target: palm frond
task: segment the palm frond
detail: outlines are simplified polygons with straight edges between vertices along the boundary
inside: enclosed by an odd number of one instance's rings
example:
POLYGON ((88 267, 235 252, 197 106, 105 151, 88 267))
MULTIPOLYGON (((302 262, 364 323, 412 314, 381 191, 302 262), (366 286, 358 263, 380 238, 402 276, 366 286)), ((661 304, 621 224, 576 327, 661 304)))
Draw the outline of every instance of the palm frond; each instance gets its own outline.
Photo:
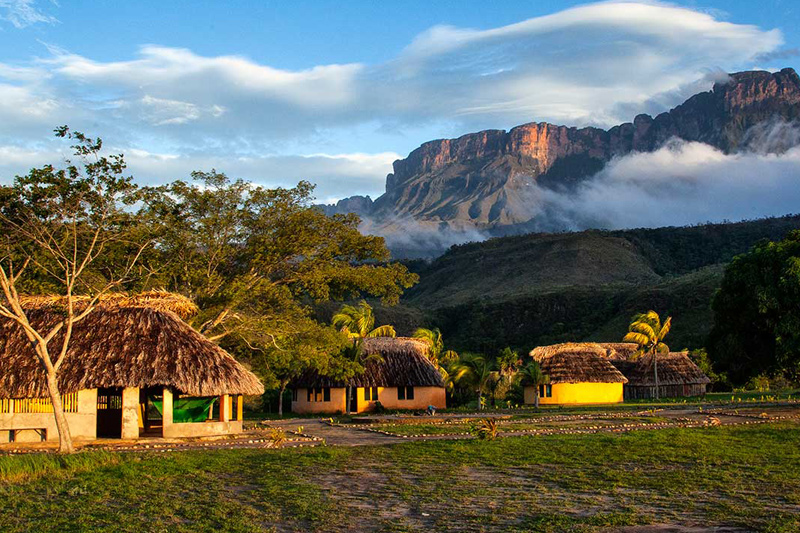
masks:
POLYGON ((669 332, 671 328, 671 325, 672 317, 668 317, 664 322, 659 333, 658 339, 659 341, 664 339, 669 332))
POLYGON ((384 325, 374 329, 368 332, 365 336, 369 338, 380 337, 396 337, 396 332, 393 326, 388 325, 384 325))

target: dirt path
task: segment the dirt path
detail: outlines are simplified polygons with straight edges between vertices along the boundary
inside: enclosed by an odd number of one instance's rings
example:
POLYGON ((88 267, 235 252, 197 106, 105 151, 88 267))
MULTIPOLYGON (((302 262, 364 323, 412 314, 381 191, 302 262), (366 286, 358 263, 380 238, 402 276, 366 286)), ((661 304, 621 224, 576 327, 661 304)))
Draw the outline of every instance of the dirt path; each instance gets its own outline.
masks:
POLYGON ((296 431, 301 427, 303 434, 323 439, 327 445, 342 446, 393 444, 407 440, 400 437, 396 437, 362 430, 356 427, 340 426, 332 426, 319 420, 309 419, 293 419, 280 421, 269 421, 270 425, 287 431, 296 431))

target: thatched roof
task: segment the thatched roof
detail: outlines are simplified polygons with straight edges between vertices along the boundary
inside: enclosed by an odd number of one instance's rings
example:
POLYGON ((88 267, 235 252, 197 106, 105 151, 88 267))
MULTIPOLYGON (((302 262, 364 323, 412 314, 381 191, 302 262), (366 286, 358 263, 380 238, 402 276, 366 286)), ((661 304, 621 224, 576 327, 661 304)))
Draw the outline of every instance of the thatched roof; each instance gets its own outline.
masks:
POLYGON ((628 360, 635 354, 638 348, 636 344, 630 343, 607 343, 585 342, 571 342, 538 347, 529 353, 535 360, 537 357, 548 356, 558 353, 577 353, 589 352, 596 353, 608 359, 617 360, 628 360))
POLYGON ((558 345, 539 347, 529 353, 540 365, 543 373, 549 376, 551 383, 577 383, 581 382, 610 383, 625 383, 629 381, 608 360, 606 350, 595 343, 567 343, 558 345))
MULTIPOLYGON (((674 352, 667 355, 658 355, 658 374, 659 386, 681 385, 688 384, 707 384, 712 382, 703 372, 688 356, 686 352, 674 352)), ((654 357, 650 355, 641 358, 635 362, 624 362, 620 365, 618 361, 612 362, 628 379, 631 386, 655 386, 654 373, 654 357)))
MULTIPOLYGON (((162 307, 171 299, 162 297, 156 309, 144 305, 158 300, 154 296, 133 301, 131 307, 122 306, 121 300, 113 298, 97 308, 75 326, 66 358, 59 372, 62 393, 101 387, 129 387, 170 386, 185 394, 200 396, 227 394, 262 394, 264 389, 259 379, 225 351, 194 330, 173 312, 162 307)), ((12 320, 0 319, 0 398, 45 397, 44 373, 22 329, 12 320)), ((62 315, 53 302, 43 298, 27 301, 29 321, 37 328, 56 324, 62 315)), ((51 340, 51 347, 60 346, 61 334, 51 340)), ((186 302, 177 297, 171 301, 180 303, 187 310, 186 302)))
MULTIPOLYGON (((364 339, 362 349, 368 355, 379 354, 383 360, 371 360, 366 363, 364 372, 350 380, 349 385, 355 387, 373 387, 426 386, 443 387, 444 383, 440 373, 427 357, 429 346, 424 340, 409 338, 394 338, 383 337, 364 339)), ((293 386, 302 388, 319 387, 346 387, 348 383, 323 376, 314 370, 310 370, 293 382, 293 386)))
MULTIPOLYGON (((101 296, 95 306, 98 309, 137 308, 142 307, 152 309, 172 312, 184 319, 190 318, 198 313, 198 308, 192 300, 181 295, 162 290, 151 290, 146 292, 130 295, 123 293, 108 293, 101 296)), ((37 296, 21 296, 21 305, 28 310, 40 309, 56 313, 64 313, 66 309, 66 297, 58 295, 53 295, 37 296)), ((76 312, 84 311, 91 300, 90 296, 74 296, 73 303, 76 312)))

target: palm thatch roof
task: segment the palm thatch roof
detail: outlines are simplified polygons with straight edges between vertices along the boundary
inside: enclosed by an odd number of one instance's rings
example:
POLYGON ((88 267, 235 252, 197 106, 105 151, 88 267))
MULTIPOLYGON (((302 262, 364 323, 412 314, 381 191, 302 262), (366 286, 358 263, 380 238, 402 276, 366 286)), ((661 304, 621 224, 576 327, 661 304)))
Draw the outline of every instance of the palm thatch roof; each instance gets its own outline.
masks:
POLYGON ((607 350, 594 343, 567 343, 557 345, 538 347, 530 352, 531 356, 539 363, 544 374, 548 375, 552 384, 585 382, 594 383, 627 383, 627 378, 614 367, 607 358, 607 350))
POLYGON ((638 346, 632 343, 608 343, 586 342, 570 342, 538 347, 529 353, 534 358, 553 355, 559 353, 592 352, 612 360, 628 360, 637 352, 638 346))
MULTIPOLYGON (((657 369, 659 386, 683 385, 692 384, 708 384, 712 381, 704 373, 688 356, 686 352, 673 352, 665 355, 659 353, 657 369)), ((625 362, 620 366, 617 361, 613 361, 614 365, 628 378, 631 386, 655 386, 654 371, 654 359, 652 355, 642 357, 635 362, 625 362)))
POLYGON ((363 373, 352 378, 347 382, 322 375, 313 369, 306 372, 293 382, 293 387, 298 388, 329 387, 381 387, 422 386, 443 387, 444 383, 441 374, 428 358, 429 344, 421 339, 380 337, 363 339, 362 348, 363 352, 368 355, 381 355, 381 360, 371 359, 365 363, 363 373))
MULTIPOLYGON (((58 370, 61 393, 103 387, 134 387, 165 386, 172 387, 185 394, 196 396, 211 396, 225 394, 262 394, 264 389, 259 379, 225 351, 194 330, 169 308, 169 301, 177 304, 176 310, 189 311, 188 300, 162 293, 163 299, 153 295, 128 301, 132 306, 125 306, 120 298, 108 298, 75 326, 63 366, 58 370)), ((8 319, 0 319, 0 398, 45 397, 46 393, 44 373, 20 325, 8 319)), ((36 329, 54 325, 64 316, 57 298, 31 298, 26 301, 29 321, 36 329)), ((60 333, 50 342, 52 347, 59 347, 63 337, 60 333)))
MULTIPOLYGON (((189 318, 197 314, 199 310, 196 304, 185 296, 163 290, 152 290, 131 295, 123 293, 108 293, 101 296, 95 305, 96 309, 137 308, 142 307, 146 308, 173 312, 183 319, 189 318)), ((21 305, 27 310, 36 310, 40 309, 58 313, 66 312, 67 301, 65 296, 57 295, 49 295, 41 296, 21 296, 21 305)), ((73 301, 76 313, 85 310, 91 301, 91 296, 74 296, 73 301)))

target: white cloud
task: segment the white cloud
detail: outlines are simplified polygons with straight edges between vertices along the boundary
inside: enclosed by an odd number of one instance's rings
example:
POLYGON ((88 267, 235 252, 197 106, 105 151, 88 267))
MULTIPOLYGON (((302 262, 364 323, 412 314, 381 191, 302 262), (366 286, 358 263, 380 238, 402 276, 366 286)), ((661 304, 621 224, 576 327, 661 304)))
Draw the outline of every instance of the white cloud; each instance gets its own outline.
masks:
MULTIPOLYGON (((297 70, 280 69, 236 55, 205 56, 184 48, 146 45, 130 60, 104 61, 48 46, 49 56, 22 63, 0 65, 0 144, 38 143, 53 127, 65 123, 130 149, 172 152, 188 163, 180 169, 203 168, 202 161, 213 161, 219 170, 241 169, 260 179, 279 181, 291 175, 311 175, 340 183, 343 189, 330 188, 326 196, 344 196, 353 192, 379 193, 389 165, 352 158, 353 152, 406 149, 437 135, 511 126, 536 119, 574 125, 611 125, 631 119, 638 111, 657 112, 676 104, 691 93, 709 88, 717 73, 751 67, 753 58, 777 53, 784 42, 779 31, 721 21, 710 14, 660 3, 602 2, 577 7, 498 28, 478 29, 438 26, 416 37, 396 58, 381 64, 352 63, 319 65, 297 70), (350 159, 311 158, 290 153, 349 153, 350 159), (347 190, 344 185, 372 183, 370 189, 347 190), (261 167, 241 165, 241 160, 265 162, 261 167), (366 172, 381 172, 367 181, 366 172)), ((0 0, 1 5, 32 8, 32 2, 0 0)))
POLYGON ((52 24, 59 21, 54 17, 46 14, 34 6, 36 0, 0 0, 0 20, 6 20, 19 29, 38 23, 45 23, 52 24))
MULTIPOLYGON (((758 149, 738 154, 726 154, 706 144, 674 140, 655 152, 631 154, 612 161, 605 169, 574 192, 566 194, 540 189, 541 225, 546 228, 559 227, 563 229, 655 227, 758 218, 766 216, 779 216, 800 212, 800 145, 779 154, 768 154, 758 149)), ((773 136, 770 141, 783 142, 773 136)))

